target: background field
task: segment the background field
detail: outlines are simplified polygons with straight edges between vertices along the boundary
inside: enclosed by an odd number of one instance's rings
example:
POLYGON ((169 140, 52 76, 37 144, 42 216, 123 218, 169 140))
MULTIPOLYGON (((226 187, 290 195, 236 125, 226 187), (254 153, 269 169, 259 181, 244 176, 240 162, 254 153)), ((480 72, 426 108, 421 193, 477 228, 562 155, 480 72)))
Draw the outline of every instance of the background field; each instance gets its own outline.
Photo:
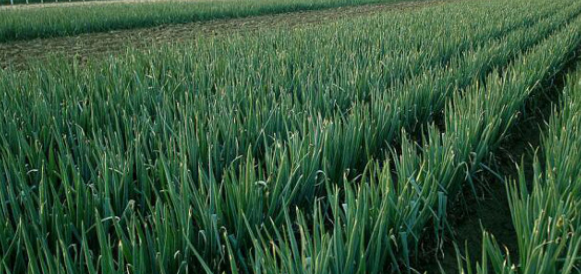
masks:
POLYGON ((360 4, 369 2, 228 2, 194 10, 190 3, 116 4, 93 6, 85 12, 79 7, 10 10, 0 27, 5 47, 36 45, 35 49, 15 51, 23 57, 9 60, 0 71, 0 273, 424 273, 578 273, 581 268, 581 215, 579 132, 581 77, 577 67, 581 38, 581 2, 574 0, 463 1, 404 4, 368 6, 346 16, 335 15, 350 8, 273 16, 274 24, 260 27, 260 20, 244 32, 231 21, 221 21, 227 30, 217 32, 213 25, 193 24, 192 28, 207 26, 207 31, 179 31, 169 25, 160 30, 129 30, 118 33, 119 41, 84 52, 67 50, 67 38, 82 46, 116 35, 85 32, 149 26, 141 18, 157 18, 154 24, 233 17, 360 4), (144 33, 163 37, 152 44, 136 37, 144 33), (71 22, 91 22, 91 28, 75 28, 71 22), (17 40, 78 34, 32 42, 17 40), (131 5, 103 18, 98 14, 131 5), (57 16, 70 12, 70 22, 57 16))
POLYGON ((5 67, 10 64, 20 68, 26 67, 29 62, 41 62, 51 55, 62 55, 66 58, 72 58, 85 59, 91 57, 102 57, 111 54, 123 54, 128 47, 139 49, 146 49, 155 45, 159 46, 170 43, 181 43, 191 41, 201 36, 214 35, 228 35, 232 33, 251 35, 257 32, 274 28, 289 29, 334 22, 346 18, 352 18, 371 15, 392 10, 403 11, 414 9, 428 5, 435 5, 443 3, 431 1, 429 2, 407 2, 392 4, 380 4, 344 7, 312 11, 306 11, 232 19, 211 20, 211 21, 169 25, 152 28, 144 28, 123 30, 101 33, 91 33, 75 36, 59 37, 0 43, 0 67, 5 67))
POLYGON ((121 1, 105 5, 67 5, 63 6, 53 5, 49 8, 44 7, 23 9, 16 8, 0 10, 3 14, 0 18, 0 42, 71 35, 85 33, 158 26, 165 24, 186 23, 218 19, 235 18, 299 11, 316 10, 328 8, 350 6, 366 4, 404 2, 400 0, 247 0, 225 1, 152 1, 136 3, 125 3, 121 1))

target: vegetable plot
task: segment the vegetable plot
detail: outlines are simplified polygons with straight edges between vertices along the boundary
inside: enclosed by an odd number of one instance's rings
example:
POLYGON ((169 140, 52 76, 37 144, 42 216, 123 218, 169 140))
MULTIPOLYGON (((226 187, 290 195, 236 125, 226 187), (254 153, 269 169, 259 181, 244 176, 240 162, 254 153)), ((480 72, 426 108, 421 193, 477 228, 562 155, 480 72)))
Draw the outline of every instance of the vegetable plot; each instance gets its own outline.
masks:
MULTIPOLYGON (((418 267, 422 244, 441 243, 448 227, 447 214, 460 190, 475 188, 475 177, 499 147, 530 99, 543 90, 570 63, 581 43, 581 2, 571 0, 547 1, 504 0, 455 2, 408 12, 391 12, 298 29, 262 31, 252 35, 201 37, 190 43, 154 48, 144 52, 129 49, 125 55, 70 64, 57 57, 23 71, 12 69, 0 70, 0 273, 376 273, 409 272, 418 267)), ((562 112, 571 117, 552 121, 546 141, 548 168, 538 164, 532 193, 528 194, 525 180, 510 189, 513 217, 519 238, 520 266, 514 269, 491 238, 486 238, 485 253, 495 272, 509 271, 575 271, 579 245, 573 233, 576 213, 572 180, 578 159, 574 158, 574 130, 558 133, 564 123, 575 123, 573 104, 562 112), (548 238, 527 234, 545 223, 570 227, 548 238), (543 215, 546 192, 562 201, 551 215, 543 215), (545 242, 560 239, 555 249, 545 242), (560 259, 546 262, 544 253, 560 259)), ((575 101, 570 95, 564 104, 575 101)))

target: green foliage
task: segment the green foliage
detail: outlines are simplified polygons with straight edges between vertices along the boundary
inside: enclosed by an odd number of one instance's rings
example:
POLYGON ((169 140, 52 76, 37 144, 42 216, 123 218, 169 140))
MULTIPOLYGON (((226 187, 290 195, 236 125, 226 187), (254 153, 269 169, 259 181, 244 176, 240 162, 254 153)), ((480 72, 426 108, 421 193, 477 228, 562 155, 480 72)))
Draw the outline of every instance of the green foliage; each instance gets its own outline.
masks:
POLYGON ((165 1, 137 3, 115 3, 75 6, 67 6, 59 7, 57 3, 48 8, 42 8, 6 9, 0 10, 0 42, 72 35, 86 33, 158 26, 168 24, 175 24, 244 17, 323 9, 358 5, 401 2, 407 0, 241 0, 199 1, 193 0, 191 1, 165 1))
MULTIPOLYGON (((371 273, 402 272, 414 267, 421 243, 429 236, 439 241, 446 227, 446 211, 458 190, 469 184, 509 129, 528 98, 561 70, 580 42, 581 4, 571 0, 552 1, 510 1, 457 2, 404 13, 393 12, 290 31, 276 30, 251 36, 203 37, 186 45, 175 45, 142 52, 130 50, 121 58, 67 65, 58 57, 25 71, 0 70, 0 273, 371 273)), ((503 262, 502 254, 496 254, 489 261, 503 262)))
POLYGON ((526 179, 523 166, 521 167, 518 178, 508 186, 508 192, 512 217, 518 240, 518 255, 517 265, 512 264, 510 254, 505 255, 491 236, 486 234, 483 244, 483 258, 495 258, 490 265, 483 264, 478 266, 476 273, 578 273, 581 269, 581 223, 579 219, 581 204, 581 185, 579 181, 581 154, 581 103, 581 75, 578 71, 568 75, 561 102, 552 115, 542 143, 542 153, 535 159, 532 178, 526 179))

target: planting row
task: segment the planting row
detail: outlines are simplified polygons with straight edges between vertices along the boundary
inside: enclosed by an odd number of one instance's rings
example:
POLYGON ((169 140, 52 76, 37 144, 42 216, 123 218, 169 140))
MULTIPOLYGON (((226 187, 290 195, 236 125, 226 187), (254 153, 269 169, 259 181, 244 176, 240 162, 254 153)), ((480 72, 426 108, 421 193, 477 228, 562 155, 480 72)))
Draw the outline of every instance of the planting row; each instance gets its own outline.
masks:
MULTIPOLYGON (((480 169, 485 157, 496 149, 531 94, 550 81, 568 62, 581 42, 581 17, 563 31, 553 36, 518 59, 503 72, 494 72, 487 77, 485 85, 476 83, 451 101, 446 111, 445 132, 441 133, 433 127, 429 129, 418 154, 418 146, 404 137, 400 153, 382 165, 372 161, 368 166, 368 170, 354 183, 346 182, 344 190, 331 186, 330 194, 322 201, 317 201, 314 212, 308 214, 298 211, 296 224, 287 217, 287 225, 276 229, 274 233, 254 236, 254 254, 252 262, 253 272, 263 273, 380 273, 387 270, 396 271, 398 263, 409 265, 422 235, 428 230, 437 238, 443 232, 447 198, 465 184, 469 184, 474 172, 480 169), (433 231, 426 226, 431 219, 433 231)), ((555 257, 541 256, 535 259, 554 263, 555 257)), ((576 259, 567 257, 563 262, 570 269, 576 259)), ((537 253, 538 245, 527 249, 537 253)), ((523 232, 539 231, 523 227, 523 232)), ((529 235, 523 235, 522 241, 529 241, 529 235)), ((539 268, 535 267, 531 271, 538 273, 539 268)))
POLYGON ((435 235, 442 233, 447 196, 459 188, 496 144, 535 82, 552 76, 547 69, 557 69, 577 41, 581 3, 564 0, 547 5, 542 1, 504 3, 500 1, 467 3, 427 9, 406 15, 382 15, 292 32, 261 33, 256 37, 240 37, 200 40, 187 47, 155 50, 149 54, 131 53, 124 59, 78 66, 44 65, 28 72, 0 71, 1 100, 0 149, 0 272, 61 273, 154 273, 199 271, 218 272, 377 272, 409 265, 428 222, 434 219, 435 235), (400 133, 402 129, 428 133, 420 154, 415 143, 400 133), (449 104, 444 116, 446 132, 442 137, 437 128, 425 126, 449 104), (513 62, 502 76, 485 77, 493 68, 502 68, 532 46, 532 51, 513 62), (524 70, 535 72, 521 77, 524 70), (499 24, 486 26, 491 19, 499 24))
MULTIPOLYGON (((287 42, 283 33, 261 39, 247 39, 217 43, 211 41, 187 52, 210 52, 206 55, 179 58, 183 51, 162 50, 161 56, 148 60, 149 56, 130 56, 142 60, 125 63, 113 61, 106 67, 86 71, 64 68, 57 75, 51 70, 37 72, 59 84, 37 82, 27 79, 7 79, 6 91, 22 85, 25 90, 33 90, 35 85, 49 91, 50 98, 40 98, 34 93, 9 93, 7 105, 16 104, 31 109, 10 114, 14 119, 26 121, 26 131, 36 130, 42 140, 50 137, 51 122, 38 118, 57 115, 59 122, 72 121, 84 132, 101 131, 118 120, 133 129, 130 117, 137 116, 147 124, 156 123, 155 117, 166 114, 165 125, 172 128, 189 116, 195 116, 194 138, 189 138, 195 148, 192 157, 207 170, 209 161, 213 163, 213 176, 220 177, 226 167, 251 147, 256 148, 275 140, 286 140, 291 133, 300 133, 301 137, 312 132, 304 125, 321 116, 319 124, 335 121, 340 125, 347 116, 366 115, 369 122, 381 120, 368 115, 380 115, 388 111, 393 116, 416 105, 419 100, 406 97, 433 92, 431 87, 438 87, 433 94, 444 94, 446 90, 452 90, 456 83, 463 86, 474 77, 485 75, 487 69, 507 62, 511 56, 542 38, 580 11, 574 8, 545 19, 533 29, 518 29, 502 39, 483 42, 482 46, 451 57, 445 68, 420 62, 439 62, 439 56, 458 46, 470 29, 457 31, 454 40, 444 33, 440 40, 417 46, 423 51, 445 41, 456 41, 428 56, 395 50, 377 54, 370 44, 364 52, 358 37, 349 41, 346 31, 341 38, 344 43, 335 48, 326 47, 328 40, 315 45, 311 58, 286 60, 292 49, 301 48, 292 52, 292 56, 305 56, 308 51, 302 50, 311 39, 300 40, 300 44, 287 42), (250 43, 263 44, 276 43, 272 51, 262 51, 252 54, 250 43), (411 70, 429 70, 426 74, 408 75, 398 74, 398 82, 391 84, 394 72, 411 70), (66 112, 54 108, 62 102, 81 102, 81 106, 69 105, 66 112), (221 58, 214 50, 225 50, 226 45, 231 48, 242 47, 221 58), (395 100, 404 102, 388 108, 380 103, 386 100, 395 100), (368 59, 380 59, 389 69, 369 63, 368 59), (46 113, 31 103, 40 99, 39 104, 49 107, 46 113), (115 78, 100 75, 110 69, 115 78), (370 75, 361 75, 360 71, 369 71, 370 75), (39 115, 34 119, 28 119, 29 115, 39 115), (354 59, 346 58, 359 52, 354 59), (366 113, 359 109, 370 108, 366 113), (375 103, 367 107, 369 101, 375 103), (133 92, 146 90, 150 92, 133 92)), ((430 32, 439 31, 437 27, 426 31, 424 41, 433 41, 430 32)), ((123 138, 122 148, 132 144, 133 138, 123 138)), ((374 28, 369 37, 381 37, 383 33, 374 28)), ((310 38, 310 34, 300 32, 294 39, 310 38)), ((400 125, 386 128, 398 133, 400 125)), ((424 103, 419 110, 426 110, 432 106, 424 103)), ((415 113, 411 112, 406 116, 413 122, 415 113)), ((172 136, 160 136, 155 139, 169 140, 172 136)), ((378 29, 391 26, 379 24, 378 29)), ((481 37, 488 33, 475 32, 481 37)), ((63 123, 57 128, 67 128, 63 123)))
POLYGON ((518 257, 504 252, 493 236, 484 232, 481 263, 475 266, 459 265, 469 273, 520 273, 578 273, 581 269, 581 223, 580 219, 581 197, 580 167, 581 163, 581 75, 578 71, 568 75, 561 101, 551 118, 541 145, 541 154, 536 157, 533 167, 534 171, 531 179, 525 176, 524 167, 520 168, 519 177, 512 181, 507 189, 512 218, 518 240, 518 257))

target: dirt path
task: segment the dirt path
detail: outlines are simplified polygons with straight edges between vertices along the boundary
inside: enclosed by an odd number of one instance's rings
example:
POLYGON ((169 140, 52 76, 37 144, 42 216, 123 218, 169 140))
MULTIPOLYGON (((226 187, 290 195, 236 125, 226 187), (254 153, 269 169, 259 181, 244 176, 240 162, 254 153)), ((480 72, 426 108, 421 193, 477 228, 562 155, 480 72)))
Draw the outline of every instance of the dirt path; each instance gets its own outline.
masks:
POLYGON ((5 67, 11 64, 18 68, 24 68, 29 60, 40 60, 51 54, 64 54, 68 56, 76 56, 81 59, 93 56, 105 55, 123 52, 130 45, 137 48, 148 48, 155 44, 172 43, 190 40, 201 34, 212 34, 217 35, 223 33, 250 31, 275 27, 294 28, 305 26, 312 24, 328 23, 344 18, 374 14, 389 11, 406 11, 428 6, 442 4, 446 0, 436 0, 434 1, 408 2, 393 4, 381 4, 345 7, 323 10, 298 12, 233 19, 227 19, 176 25, 169 25, 152 28, 124 30, 101 33, 82 34, 77 36, 61 37, 4 43, 0 43, 0 67, 5 67))

